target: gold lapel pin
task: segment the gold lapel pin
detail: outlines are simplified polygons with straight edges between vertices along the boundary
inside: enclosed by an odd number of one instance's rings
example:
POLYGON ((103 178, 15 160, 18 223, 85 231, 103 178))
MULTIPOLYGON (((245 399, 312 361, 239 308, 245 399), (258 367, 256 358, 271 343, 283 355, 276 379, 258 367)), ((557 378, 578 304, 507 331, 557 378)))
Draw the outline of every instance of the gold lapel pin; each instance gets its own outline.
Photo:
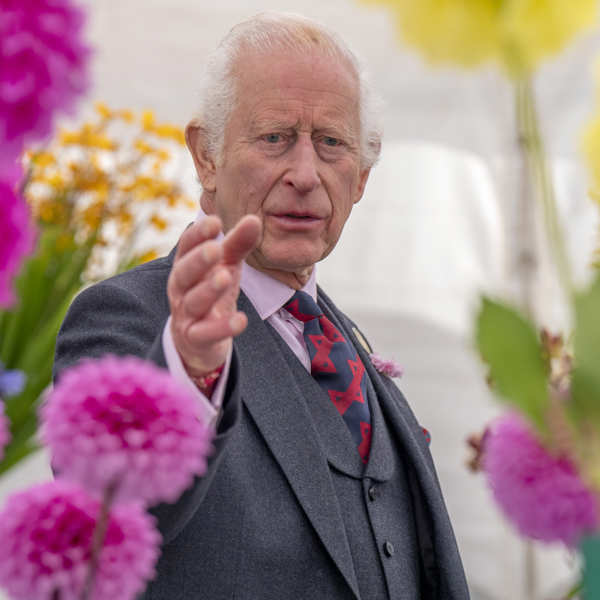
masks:
POLYGON ((371 354, 372 350, 367 342, 363 336, 357 328, 353 326, 352 329, 355 336, 367 353, 371 354))

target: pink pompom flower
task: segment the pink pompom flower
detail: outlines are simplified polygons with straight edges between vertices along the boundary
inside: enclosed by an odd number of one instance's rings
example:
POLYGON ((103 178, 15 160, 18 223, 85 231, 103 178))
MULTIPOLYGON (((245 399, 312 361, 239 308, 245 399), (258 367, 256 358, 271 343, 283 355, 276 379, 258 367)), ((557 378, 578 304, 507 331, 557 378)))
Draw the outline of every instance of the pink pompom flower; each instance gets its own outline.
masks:
POLYGON ((584 534, 597 530, 600 525, 598 507, 595 497, 579 476, 572 462, 566 457, 553 456, 539 443, 528 424, 518 414, 511 414, 503 417, 493 424, 486 435, 483 459, 483 468, 496 500, 505 513, 524 536, 548 542, 560 541, 569 546, 574 546, 584 534))
POLYGON ((378 354, 372 352, 369 356, 373 365, 377 371, 387 376, 392 378, 401 377, 403 373, 402 367, 395 361, 391 359, 385 359, 378 354))
POLYGON ((108 355, 100 359, 84 361, 63 373, 41 409, 42 438, 51 453, 53 466, 62 477, 75 481, 87 489, 101 495, 109 486, 116 485, 115 500, 139 500, 151 505, 162 501, 174 502, 192 482, 194 475, 202 475, 206 468, 206 457, 211 449, 212 430, 199 421, 199 403, 189 390, 171 377, 167 371, 138 358, 108 355))
MULTIPOLYGON (((92 548, 92 538, 100 511, 100 503, 74 484, 58 480, 37 485, 25 491, 14 494, 8 498, 0 516, 0 584, 14 600, 78 600, 81 596, 88 574, 92 548)), ((140 504, 127 504, 114 507, 109 514, 104 542, 100 553, 90 598, 96 600, 132 600, 144 589, 146 582, 155 575, 154 566, 159 554, 160 535, 154 527, 154 519, 144 511, 140 504)))
POLYGON ((25 145, 44 138, 50 133, 54 115, 58 112, 71 112, 76 99, 88 86, 86 69, 90 50, 83 40, 82 35, 85 13, 68 0, 0 0, 0 174, 11 168, 25 145))
POLYGON ((4 456, 4 450, 6 446, 7 446, 11 439, 10 426, 8 419, 4 413, 4 405, 0 400, 0 462, 4 456))
POLYGON ((12 281, 19 269, 24 258, 33 250, 35 238, 35 231, 30 221, 29 211, 25 200, 14 192, 12 186, 0 180, 0 308, 8 308, 14 303, 15 297, 12 288, 12 281))

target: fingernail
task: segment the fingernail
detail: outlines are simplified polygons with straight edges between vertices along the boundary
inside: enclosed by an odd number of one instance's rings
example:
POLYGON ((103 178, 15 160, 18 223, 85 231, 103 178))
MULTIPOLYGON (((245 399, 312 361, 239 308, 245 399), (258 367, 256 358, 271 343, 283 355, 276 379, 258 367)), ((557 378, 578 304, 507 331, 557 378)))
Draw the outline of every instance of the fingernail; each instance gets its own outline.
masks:
POLYGON ((245 320, 242 314, 237 313, 230 318, 229 324, 231 329, 234 333, 238 332, 242 330, 245 324, 245 320))

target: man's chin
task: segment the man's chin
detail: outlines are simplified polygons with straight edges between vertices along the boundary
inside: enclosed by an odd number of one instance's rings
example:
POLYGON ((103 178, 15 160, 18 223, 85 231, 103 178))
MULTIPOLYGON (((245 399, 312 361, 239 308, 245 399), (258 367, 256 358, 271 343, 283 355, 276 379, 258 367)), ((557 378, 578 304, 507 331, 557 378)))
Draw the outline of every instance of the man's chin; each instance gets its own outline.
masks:
POLYGON ((309 279, 315 264, 321 257, 314 254, 311 256, 290 256, 289 252, 284 255, 280 255, 273 253, 266 254, 256 252, 247 258, 247 263, 254 268, 269 275, 274 278, 287 284, 293 287, 297 287, 290 282, 300 282, 303 284, 309 279))
POLYGON ((260 247, 252 253, 249 257, 248 263, 256 268, 291 272, 297 272, 307 270, 312 271, 314 264, 322 259, 325 255, 320 250, 311 245, 298 243, 295 243, 280 249, 274 248, 265 249, 260 247))

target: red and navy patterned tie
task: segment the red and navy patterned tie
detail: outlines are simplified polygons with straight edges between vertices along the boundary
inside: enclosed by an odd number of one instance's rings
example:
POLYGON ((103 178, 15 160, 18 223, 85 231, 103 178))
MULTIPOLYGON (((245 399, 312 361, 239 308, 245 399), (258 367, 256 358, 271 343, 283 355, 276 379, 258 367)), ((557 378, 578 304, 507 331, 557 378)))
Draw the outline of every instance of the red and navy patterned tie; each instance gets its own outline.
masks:
POLYGON ((309 294, 298 290, 284 308, 300 321, 304 323, 304 337, 311 361, 311 374, 329 396, 348 427, 354 439, 363 462, 367 464, 371 441, 371 418, 367 400, 365 368, 359 356, 334 325, 324 314, 309 294))

